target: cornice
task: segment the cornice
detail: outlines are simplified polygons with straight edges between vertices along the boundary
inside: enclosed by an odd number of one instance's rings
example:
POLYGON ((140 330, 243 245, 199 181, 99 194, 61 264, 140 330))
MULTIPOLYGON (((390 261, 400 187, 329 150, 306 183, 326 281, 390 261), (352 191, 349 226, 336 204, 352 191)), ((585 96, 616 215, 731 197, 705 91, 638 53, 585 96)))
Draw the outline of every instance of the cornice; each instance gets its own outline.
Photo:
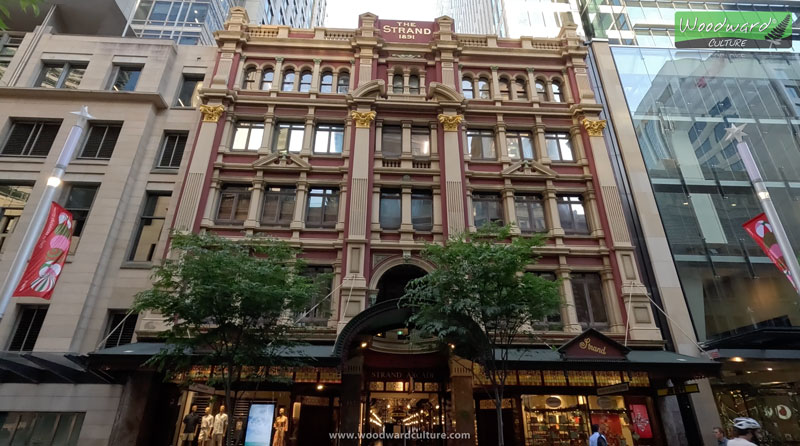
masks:
POLYGON ((0 97, 11 98, 44 100, 51 99, 81 102, 104 102, 113 103, 120 106, 127 103, 137 103, 150 104, 154 106, 158 109, 167 109, 168 106, 161 94, 152 92, 120 92, 104 90, 85 90, 34 88, 4 87, 0 87, 0 97))

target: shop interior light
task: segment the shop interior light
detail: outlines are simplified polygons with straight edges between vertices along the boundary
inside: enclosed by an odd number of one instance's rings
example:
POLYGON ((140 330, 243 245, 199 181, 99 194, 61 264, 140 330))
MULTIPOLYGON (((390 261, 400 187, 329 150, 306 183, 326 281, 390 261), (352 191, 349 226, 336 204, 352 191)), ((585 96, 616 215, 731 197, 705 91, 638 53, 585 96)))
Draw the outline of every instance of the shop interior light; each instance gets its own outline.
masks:
POLYGON ((321 384, 317 384, 316 388, 318 389, 316 390, 322 390, 324 389, 324 385, 320 383, 321 384))
POLYGON ((736 356, 731 358, 731 361, 736 362, 744 362, 744 360, 743 358, 739 356, 736 356))
POLYGON ((768 367, 767 370, 768 371, 773 371, 773 368, 772 367, 768 367))
POLYGON ((361 348, 366 348, 368 344, 367 342, 362 342, 361 344, 361 348))

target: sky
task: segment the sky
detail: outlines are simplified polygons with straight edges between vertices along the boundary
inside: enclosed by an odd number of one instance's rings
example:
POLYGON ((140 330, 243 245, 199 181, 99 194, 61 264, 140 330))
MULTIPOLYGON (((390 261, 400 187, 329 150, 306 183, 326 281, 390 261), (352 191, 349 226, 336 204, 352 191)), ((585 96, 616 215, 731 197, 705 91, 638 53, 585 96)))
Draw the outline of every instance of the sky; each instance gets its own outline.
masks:
POLYGON ((358 24, 358 15, 367 12, 375 14, 382 19, 401 19, 424 21, 432 21, 439 15, 436 6, 436 0, 327 0, 326 10, 327 14, 324 26, 332 28, 356 28, 358 24))

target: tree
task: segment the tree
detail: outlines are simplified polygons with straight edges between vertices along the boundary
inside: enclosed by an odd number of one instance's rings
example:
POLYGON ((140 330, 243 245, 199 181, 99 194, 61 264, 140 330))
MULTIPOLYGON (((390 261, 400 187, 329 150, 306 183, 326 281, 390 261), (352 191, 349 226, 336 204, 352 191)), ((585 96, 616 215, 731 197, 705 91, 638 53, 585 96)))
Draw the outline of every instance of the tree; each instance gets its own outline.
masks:
POLYGON ((0 0, 0 30, 6 30, 7 26, 3 18, 7 19, 11 19, 11 13, 8 8, 10 4, 14 3, 18 4, 20 8, 23 12, 27 12, 29 10, 35 15, 39 15, 40 11, 39 6, 46 0, 0 0))
POLYGON ((231 387, 241 378, 243 366, 266 367, 279 364, 281 355, 294 347, 288 333, 292 324, 292 315, 303 308, 318 289, 301 273, 304 265, 297 257, 298 252, 282 242, 261 238, 249 238, 242 241, 235 241, 211 235, 174 234, 171 247, 179 253, 177 258, 168 260, 154 269, 152 288, 136 295, 135 309, 139 311, 149 310, 161 313, 169 327, 162 335, 166 343, 161 352, 152 358, 150 363, 171 375, 186 371, 194 364, 209 365, 220 371, 225 392, 225 406, 231 408, 231 387))
POLYGON ((533 333, 530 325, 556 312, 561 302, 558 284, 527 272, 526 267, 534 263, 538 257, 532 249, 543 244, 542 236, 510 238, 510 227, 485 226, 471 236, 463 235, 450 239, 445 245, 427 245, 422 256, 437 266, 433 272, 410 283, 403 298, 413 309, 409 324, 429 335, 434 336, 454 347, 454 353, 478 363, 485 371, 490 384, 490 395, 495 402, 498 428, 498 445, 503 446, 502 402, 508 370, 509 349, 515 341, 533 333))

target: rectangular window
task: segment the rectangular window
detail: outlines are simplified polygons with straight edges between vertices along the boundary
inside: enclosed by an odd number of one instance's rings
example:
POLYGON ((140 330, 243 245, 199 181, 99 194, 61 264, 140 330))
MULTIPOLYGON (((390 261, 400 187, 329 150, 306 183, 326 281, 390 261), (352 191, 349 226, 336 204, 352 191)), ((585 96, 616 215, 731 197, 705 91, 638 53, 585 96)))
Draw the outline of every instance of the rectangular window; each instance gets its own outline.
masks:
POLYGON ((382 229, 396 230, 400 228, 402 219, 401 191, 392 189, 390 190, 381 190, 380 197, 380 211, 379 213, 380 225, 382 229))
POLYGON ((37 86, 44 88, 54 88, 77 89, 84 75, 87 65, 84 63, 76 63, 67 62, 63 63, 49 63, 45 64, 41 73, 37 86))
POLYGON ((482 130, 468 130, 467 135, 468 145, 471 158, 477 160, 495 160, 496 156, 494 134, 492 131, 482 130))
POLYGON ((20 45, 23 39, 23 36, 12 36, 9 34, 0 33, 0 79, 2 79, 4 74, 20 45))
POLYGON ((342 153, 343 143, 344 127, 340 125, 318 125, 316 129, 314 147, 314 153, 325 154, 338 154, 342 153))
POLYGON ((334 227, 338 221, 339 188, 315 188, 310 190, 309 195, 306 216, 306 227, 334 227))
POLYGON ((606 327, 608 321, 603 296, 601 279, 598 273, 571 273, 570 278, 578 321, 580 322, 583 328, 596 327, 606 327))
POLYGON ((411 137, 411 143, 412 155, 415 157, 430 157, 430 131, 426 128, 412 128, 411 137))
POLYGON ((261 223, 265 225, 270 225, 287 226, 292 222, 294 212, 296 196, 296 191, 295 187, 267 187, 264 194, 265 196, 261 219, 261 223))
POLYGON ((279 123, 276 127, 276 131, 274 147, 274 152, 282 152, 299 153, 302 149, 305 128, 305 124, 295 123, 279 123))
POLYGON ((574 161, 574 157, 571 145, 569 134, 560 132, 546 132, 545 137, 546 147, 549 158, 554 161, 574 161))
POLYGON ((114 67, 113 75, 112 76, 113 82, 111 85, 110 89, 114 91, 127 91, 131 92, 135 90, 137 84, 141 73, 142 68, 137 66, 121 66, 119 65, 114 67))
POLYGON ((69 254, 74 254, 82 235, 83 230, 89 215, 98 187, 94 185, 71 185, 67 193, 64 208, 72 213, 73 219, 73 235, 70 247, 69 254))
POLYGON ((31 445, 52 446, 77 446, 80 433, 85 413, 69 412, 64 413, 54 412, 0 412, 0 441, 2 445, 27 446, 31 445))
POLYGON ((300 325, 322 326, 326 326, 331 314, 331 303, 332 299, 329 295, 333 289, 332 285, 333 281, 333 268, 330 266, 316 265, 307 265, 303 273, 304 276, 309 277, 316 286, 318 292, 314 299, 309 303, 309 308, 298 314, 295 319, 299 319, 300 325))
POLYGON ((534 153, 531 135, 529 132, 520 132, 512 131, 506 133, 506 138, 508 154, 511 159, 517 160, 521 159, 530 160, 534 160, 534 153))
POLYGON ((557 197, 557 205, 562 227, 566 234, 589 234, 589 228, 587 222, 582 196, 568 195, 562 195, 557 197))
POLYGON ((28 185, 20 185, 0 184, 0 252, 2 252, 3 246, 9 235, 14 231, 15 227, 32 192, 32 186, 28 185))
POLYGON ((545 220, 544 208, 542 198, 536 195, 517 195, 515 198, 515 207, 518 226, 523 233, 543 232, 547 230, 545 220))
POLYGON ((178 169, 180 166, 188 137, 188 133, 184 132, 175 132, 167 131, 165 133, 160 152, 159 160, 157 166, 159 168, 178 169))
POLYGON ((475 193, 473 196, 473 211, 475 227, 480 227, 488 223, 493 222, 503 224, 503 210, 501 198, 499 194, 487 193, 475 193))
POLYGON ((93 124, 90 125, 84 145, 79 158, 88 159, 110 159, 121 130, 122 124, 93 124))
POLYGON ((381 151, 384 158, 400 158, 402 151, 402 128, 399 126, 382 126, 382 142, 381 151))
POLYGON ((413 228, 414 230, 423 231, 428 231, 432 230, 433 224, 433 203, 431 191, 412 190, 411 203, 411 216, 413 228))
MULTIPOLYGON (((532 321, 531 325, 537 330, 554 331, 558 331, 563 329, 563 326, 560 313, 554 313, 543 319, 532 321)), ((531 273, 546 280, 554 282, 557 280, 556 274, 554 272, 542 271, 532 272, 531 273)))
POLYGON ((47 306, 20 306, 20 312, 15 330, 9 345, 8 350, 17 352, 28 351, 32 351, 34 347, 48 310, 47 306))
POLYGON ((264 133, 264 123, 256 121, 237 121, 234 130, 234 137, 232 146, 232 150, 239 150, 258 151, 261 145, 264 133))
POLYGON ((60 121, 30 121, 20 120, 13 122, 11 130, 2 150, 1 155, 39 157, 46 157, 49 152, 58 132, 60 125, 60 121))
POLYGON ((180 107, 196 107, 199 103, 199 91, 203 86, 203 75, 196 75, 184 74, 183 77, 181 86, 176 101, 175 106, 180 107))
POLYGON ((222 224, 243 224, 248 215, 251 193, 247 186, 240 185, 223 185, 221 190, 217 214, 216 218, 216 222, 222 224))
POLYGON ((160 192, 148 192, 146 198, 145 204, 140 217, 136 233, 132 250, 129 255, 128 261, 141 262, 151 262, 164 225, 171 194, 160 192))
POLYGON ((130 314, 126 311, 110 311, 109 314, 108 324, 105 333, 106 337, 105 348, 110 348, 122 345, 131 344, 139 315, 135 313, 130 314))

